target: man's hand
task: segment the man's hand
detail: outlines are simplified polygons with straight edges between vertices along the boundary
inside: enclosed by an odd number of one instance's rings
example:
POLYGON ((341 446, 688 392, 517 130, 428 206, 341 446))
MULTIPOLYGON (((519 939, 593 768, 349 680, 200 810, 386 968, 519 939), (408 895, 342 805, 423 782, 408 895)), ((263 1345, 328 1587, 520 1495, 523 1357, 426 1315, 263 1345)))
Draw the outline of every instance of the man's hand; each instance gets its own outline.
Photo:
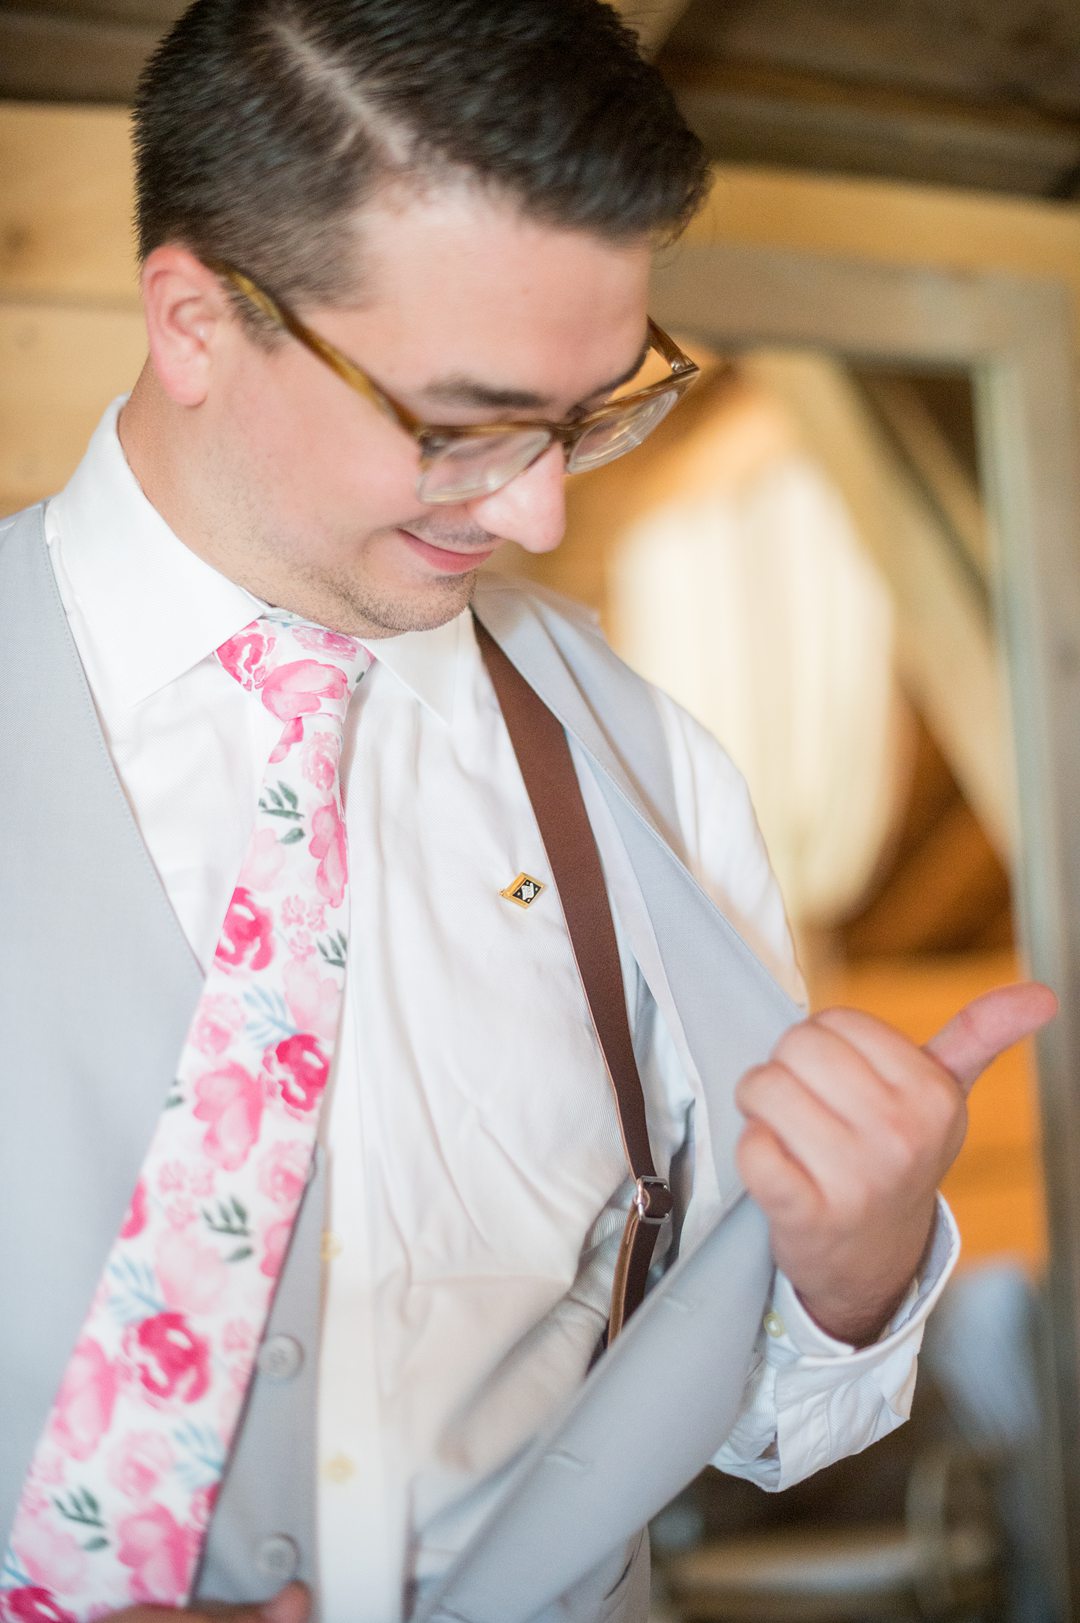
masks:
POLYGON ((187 1618, 192 1623, 308 1623, 311 1613, 310 1594, 306 1587, 292 1582, 270 1601, 251 1605, 232 1605, 205 1603, 187 1610, 150 1606, 129 1608, 106 1619, 104 1623, 175 1623, 176 1619, 187 1618))
POLYGON ((922 1049, 873 1016, 850 1009, 828 1009, 794 1026, 781 1038, 769 1062, 748 1072, 736 1090, 736 1102, 748 1120, 735 1153, 740 1175, 769 1220, 774 1256, 815 1321, 836 1339, 863 1345, 875 1339, 899 1305, 917 1271, 932 1231, 937 1185, 959 1151, 966 1131, 966 1096, 977 1077, 998 1054, 1044 1025, 1056 1013, 1057 1001, 1050 989, 1035 982, 996 989, 971 1003, 922 1049))

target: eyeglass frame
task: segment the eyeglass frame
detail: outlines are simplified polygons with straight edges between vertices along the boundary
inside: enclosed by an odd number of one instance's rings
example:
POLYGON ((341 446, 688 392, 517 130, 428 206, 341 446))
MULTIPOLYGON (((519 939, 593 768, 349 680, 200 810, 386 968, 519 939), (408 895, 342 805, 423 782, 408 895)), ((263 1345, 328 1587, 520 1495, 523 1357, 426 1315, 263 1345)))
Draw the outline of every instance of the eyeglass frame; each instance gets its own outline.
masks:
MULTIPOLYGON (((256 310, 293 337, 356 392, 393 421, 417 443, 421 459, 421 476, 435 458, 455 442, 532 430, 548 432, 550 438, 525 465, 503 483, 510 483, 556 443, 560 444, 568 461, 576 444, 595 426, 633 407, 675 389, 676 405, 701 369, 650 316, 647 320, 648 350, 655 350, 671 369, 670 376, 608 402, 568 424, 533 417, 470 425, 444 425, 425 422, 374 380, 364 369, 299 319, 289 307, 270 294, 244 272, 226 262, 209 259, 203 262, 256 310)), ((640 441, 608 460, 614 461, 636 448, 640 441)))

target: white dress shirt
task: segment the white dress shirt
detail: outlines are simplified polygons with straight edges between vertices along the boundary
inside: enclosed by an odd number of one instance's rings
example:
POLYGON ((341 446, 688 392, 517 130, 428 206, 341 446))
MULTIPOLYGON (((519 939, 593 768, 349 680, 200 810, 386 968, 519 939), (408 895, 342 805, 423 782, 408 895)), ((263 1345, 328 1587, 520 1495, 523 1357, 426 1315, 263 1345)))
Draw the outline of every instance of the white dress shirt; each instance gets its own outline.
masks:
MULTIPOLYGON (((323 1331, 319 1357, 319 1602, 323 1623, 398 1623, 414 1586, 442 1571, 477 1526, 515 1454, 581 1379, 602 1330, 629 1186, 612 1100, 554 890, 523 911, 498 894, 522 871, 548 883, 548 864, 467 613, 437 630, 370 642, 376 663, 361 684, 346 721, 343 780, 350 858, 351 949, 341 1029, 321 1133, 329 1168, 323 1331)), ((252 829, 258 786, 281 726, 222 670, 211 654, 265 606, 189 551, 145 498, 127 465, 115 430, 120 401, 109 407, 73 480, 47 507, 47 534, 58 585, 115 766, 170 902, 200 964, 208 964, 252 829)), ((821 1333, 780 1278, 739 1423, 716 1463, 777 1488, 884 1434, 907 1413, 922 1323, 954 1259, 955 1231, 940 1221, 926 1272, 883 1340, 856 1353, 821 1333)), ((584 784, 609 884, 658 1168, 692 1164, 695 1193, 683 1234, 688 1245, 707 1223, 717 1191, 701 1093, 636 884, 602 800, 584 784)), ((801 993, 785 918, 743 783, 721 748, 669 700, 660 700, 682 822, 697 877, 789 993, 801 993)))

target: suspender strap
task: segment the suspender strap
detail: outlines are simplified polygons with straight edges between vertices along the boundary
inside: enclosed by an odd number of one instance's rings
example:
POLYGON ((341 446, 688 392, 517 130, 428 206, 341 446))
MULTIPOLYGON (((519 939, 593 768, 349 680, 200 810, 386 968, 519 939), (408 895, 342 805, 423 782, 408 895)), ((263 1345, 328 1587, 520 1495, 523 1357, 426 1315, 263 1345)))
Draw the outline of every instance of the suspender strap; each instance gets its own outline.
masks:
POLYGON ((657 1175, 651 1156, 644 1097, 629 1030, 619 954, 599 856, 564 729, 479 622, 475 622, 479 646, 494 687, 534 811, 562 905, 575 958, 613 1090, 622 1139, 635 1190, 616 1265, 608 1331, 609 1343, 644 1297, 649 1268, 661 1225, 670 1215, 673 1202, 668 1184, 657 1175))

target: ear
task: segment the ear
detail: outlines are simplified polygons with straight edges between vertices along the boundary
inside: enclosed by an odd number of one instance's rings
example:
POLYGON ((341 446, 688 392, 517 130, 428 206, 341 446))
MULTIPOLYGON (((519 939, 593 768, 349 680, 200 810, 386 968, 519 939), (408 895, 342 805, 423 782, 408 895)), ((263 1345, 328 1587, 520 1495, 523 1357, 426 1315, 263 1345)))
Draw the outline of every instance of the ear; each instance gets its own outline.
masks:
POLYGON ((183 246, 168 243, 151 251, 143 265, 141 284, 151 360, 156 375, 166 394, 180 406, 201 405, 209 389, 214 355, 230 317, 229 302, 217 276, 183 246))

